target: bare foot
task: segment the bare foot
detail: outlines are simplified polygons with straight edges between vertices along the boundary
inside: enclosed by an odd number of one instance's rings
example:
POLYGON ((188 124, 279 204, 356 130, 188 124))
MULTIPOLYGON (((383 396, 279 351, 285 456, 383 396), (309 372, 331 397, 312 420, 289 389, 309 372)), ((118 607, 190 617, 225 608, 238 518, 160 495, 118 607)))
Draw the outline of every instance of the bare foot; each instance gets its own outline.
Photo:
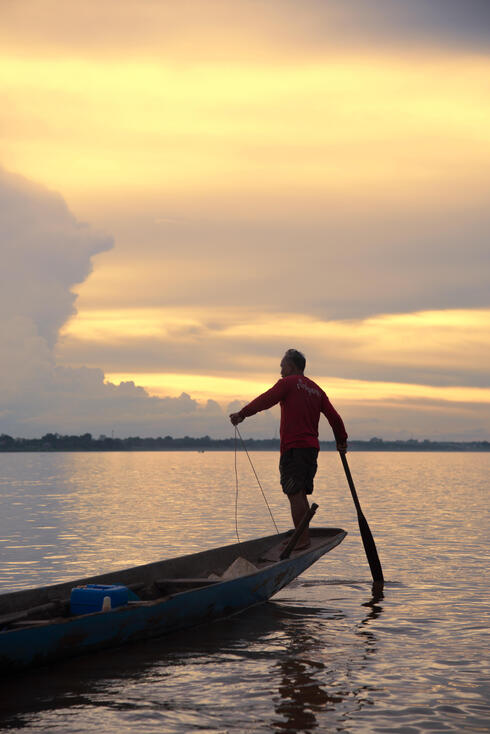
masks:
MULTIPOLYGON (((293 552, 306 549, 306 548, 310 547, 311 543, 309 539, 301 541, 299 541, 294 547, 292 551, 293 552)), ((290 537, 282 542, 280 547, 281 551, 285 549, 290 541, 291 539, 290 537)))
POLYGON ((309 540, 300 544, 295 545, 294 549, 293 547, 293 552, 301 550, 306 549, 311 546, 311 542, 309 540))

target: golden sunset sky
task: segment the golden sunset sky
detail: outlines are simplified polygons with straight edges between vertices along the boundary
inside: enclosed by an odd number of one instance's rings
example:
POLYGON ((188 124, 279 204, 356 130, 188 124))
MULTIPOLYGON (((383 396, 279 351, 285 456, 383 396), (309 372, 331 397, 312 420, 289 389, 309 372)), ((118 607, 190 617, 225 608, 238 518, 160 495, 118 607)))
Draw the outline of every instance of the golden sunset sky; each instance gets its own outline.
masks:
MULTIPOLYGON (((4 281, 3 338, 8 354, 0 430, 34 435, 42 430, 108 432, 118 435, 232 435, 226 412, 268 388, 277 379, 281 354, 291 345, 307 353, 307 374, 320 383, 344 418, 351 437, 488 439, 490 435, 490 381, 488 245, 490 162, 490 14, 488 2, 365 0, 189 2, 110 0, 59 3, 52 0, 21 0, 3 5, 0 29, 0 96, 2 127, 4 281)), ((246 423, 250 436, 272 436, 277 427, 275 412, 246 423)))

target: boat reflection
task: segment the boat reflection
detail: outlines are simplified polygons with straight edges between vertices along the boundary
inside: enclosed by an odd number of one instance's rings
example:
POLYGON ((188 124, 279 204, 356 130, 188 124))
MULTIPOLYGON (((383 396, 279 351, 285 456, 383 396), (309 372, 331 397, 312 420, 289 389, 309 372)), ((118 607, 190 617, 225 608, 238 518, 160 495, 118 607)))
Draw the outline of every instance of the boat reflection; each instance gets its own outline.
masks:
POLYGON ((236 724, 236 715, 251 716, 242 730, 254 730, 254 712, 243 712, 243 701, 253 688, 261 709, 261 721, 269 730, 279 732, 308 731, 325 726, 325 721, 339 722, 348 710, 359 708, 369 701, 373 688, 359 685, 359 676, 376 647, 376 635, 366 627, 381 614, 380 599, 368 601, 369 613, 360 620, 350 619, 340 606, 308 606, 287 601, 269 602, 239 615, 175 635, 99 652, 26 673, 2 682, 2 702, 0 706, 0 727, 2 731, 27 729, 62 730, 71 709, 77 708, 77 716, 99 711, 102 716, 100 731, 106 731, 104 721, 112 727, 117 716, 130 716, 137 730, 140 717, 143 723, 151 710, 160 719, 159 730, 178 733, 200 728, 199 721, 208 715, 211 729, 218 725, 229 730, 241 730, 236 724))

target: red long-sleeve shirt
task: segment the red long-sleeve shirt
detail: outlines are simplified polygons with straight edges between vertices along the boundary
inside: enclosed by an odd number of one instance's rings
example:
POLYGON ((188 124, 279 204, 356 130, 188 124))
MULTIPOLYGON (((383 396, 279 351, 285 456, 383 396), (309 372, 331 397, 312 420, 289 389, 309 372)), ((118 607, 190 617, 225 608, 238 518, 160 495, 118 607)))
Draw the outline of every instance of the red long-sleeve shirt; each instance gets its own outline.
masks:
POLYGON ((242 408, 239 413, 243 418, 251 416, 280 403, 281 407, 280 439, 280 448, 281 454, 290 448, 301 447, 312 447, 319 448, 318 429, 320 413, 324 414, 331 426, 337 442, 345 442, 348 438, 342 419, 333 407, 324 391, 314 382, 303 375, 291 375, 280 379, 274 386, 242 408))

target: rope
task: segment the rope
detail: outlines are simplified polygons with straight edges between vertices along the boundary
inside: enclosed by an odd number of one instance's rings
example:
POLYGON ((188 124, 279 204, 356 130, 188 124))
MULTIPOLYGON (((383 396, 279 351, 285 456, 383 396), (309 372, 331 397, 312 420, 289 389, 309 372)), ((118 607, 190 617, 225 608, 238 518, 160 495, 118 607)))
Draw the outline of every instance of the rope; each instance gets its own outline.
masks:
POLYGON ((238 531, 238 482, 237 459, 237 428, 235 425, 234 450, 234 458, 235 480, 235 527, 237 539, 239 544, 241 543, 238 531))
POLYGON ((249 455, 244 441, 237 426, 235 426, 235 468, 236 488, 235 511, 235 519, 237 536, 238 538, 237 517, 238 489, 237 458, 237 442, 236 437, 238 435, 242 444, 260 489, 277 534, 280 534, 276 524, 266 497, 256 471, 249 455))

